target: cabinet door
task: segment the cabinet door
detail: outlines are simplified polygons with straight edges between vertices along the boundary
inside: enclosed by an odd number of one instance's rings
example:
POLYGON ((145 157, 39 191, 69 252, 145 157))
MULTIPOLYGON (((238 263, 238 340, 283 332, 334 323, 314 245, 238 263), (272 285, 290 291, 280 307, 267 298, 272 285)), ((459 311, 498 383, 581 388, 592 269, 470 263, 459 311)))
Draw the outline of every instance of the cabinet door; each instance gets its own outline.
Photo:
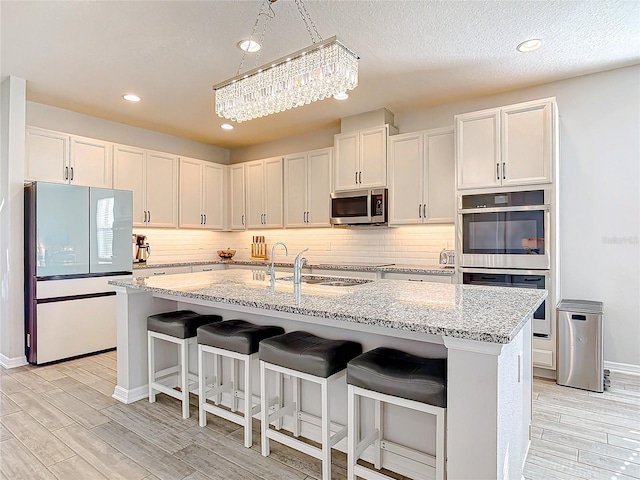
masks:
POLYGON ((389 225, 401 225, 421 223, 423 212, 422 207, 424 203, 423 198, 423 178, 424 158, 423 134, 407 134, 390 138, 390 168, 389 201, 389 225))
POLYGON ((330 220, 331 213, 330 208, 332 153, 333 149, 325 149, 308 153, 307 172, 307 226, 314 227, 331 227, 330 220))
POLYGON ((114 146, 114 164, 113 185, 115 189, 131 190, 133 193, 133 226, 146 226, 145 186, 146 174, 145 170, 146 154, 145 150, 119 145, 114 146))
POLYGON ((147 226, 166 227, 177 227, 177 156, 154 152, 148 152, 146 166, 146 208, 148 216, 147 221, 147 226))
POLYGON ((384 126, 371 129, 360 131, 360 167, 358 175, 359 187, 363 188, 382 187, 386 187, 387 147, 388 127, 384 126))
POLYGON ((457 177, 458 189, 493 187, 501 185, 501 168, 499 136, 500 132, 499 123, 500 108, 456 116, 457 177))
POLYGON ((306 226, 307 199, 307 154, 300 154, 298 155, 292 155, 284 158, 284 221, 285 227, 302 227, 306 226))
POLYGON ((283 224, 283 175, 282 158, 264 160, 264 180, 265 184, 264 193, 264 226, 270 228, 282 228, 283 224))
POLYGON ((224 201, 224 166, 209 162, 203 162, 203 178, 204 182, 203 201, 203 208, 205 228, 214 230, 222 230, 224 226, 224 210, 225 206, 224 201))
POLYGON ((501 123, 502 131, 502 185, 513 185, 551 183, 552 135, 552 113, 553 105, 551 101, 539 103, 533 102, 502 109, 501 123))
POLYGON ((70 141, 69 179, 72 184, 94 187, 105 188, 112 188, 112 160, 113 144, 88 138, 71 136, 70 141))
POLYGON ((187 228, 202 228, 204 225, 204 214, 202 209, 203 187, 203 181, 202 162, 198 160, 181 157, 179 163, 179 226, 187 228))
POLYGON ((26 154, 24 175, 26 180, 51 182, 60 183, 68 183, 68 162, 69 136, 65 134, 56 132, 32 128, 26 128, 26 154))
POLYGON ((230 166, 230 192, 229 196, 230 200, 230 230, 243 230, 246 228, 245 205, 245 171, 244 164, 230 166))
POLYGON ((334 187, 335 191, 348 190, 358 188, 359 156, 359 132, 356 131, 335 136, 334 144, 335 148, 334 173, 334 187))
POLYGON ((425 189, 426 217, 423 221, 434 223, 454 223, 456 206, 455 197, 455 162, 453 129, 442 132, 427 133, 425 137, 426 155, 427 161, 425 170, 426 176, 424 185, 425 189))
POLYGON ((246 179, 245 185, 246 187, 246 208, 247 228, 264 228, 264 164, 261 159, 260 161, 252 162, 247 163, 245 167, 246 179))

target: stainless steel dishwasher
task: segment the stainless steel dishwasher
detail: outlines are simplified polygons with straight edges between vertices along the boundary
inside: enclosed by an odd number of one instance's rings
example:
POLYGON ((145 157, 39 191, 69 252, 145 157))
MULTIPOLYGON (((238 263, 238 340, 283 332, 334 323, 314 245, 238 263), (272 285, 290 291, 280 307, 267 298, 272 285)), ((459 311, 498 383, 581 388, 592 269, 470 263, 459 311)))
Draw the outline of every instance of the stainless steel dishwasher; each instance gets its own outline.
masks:
POLYGON ((557 306, 557 384, 598 392, 604 392, 603 337, 603 314, 604 310, 602 302, 579 300, 562 300, 557 306))

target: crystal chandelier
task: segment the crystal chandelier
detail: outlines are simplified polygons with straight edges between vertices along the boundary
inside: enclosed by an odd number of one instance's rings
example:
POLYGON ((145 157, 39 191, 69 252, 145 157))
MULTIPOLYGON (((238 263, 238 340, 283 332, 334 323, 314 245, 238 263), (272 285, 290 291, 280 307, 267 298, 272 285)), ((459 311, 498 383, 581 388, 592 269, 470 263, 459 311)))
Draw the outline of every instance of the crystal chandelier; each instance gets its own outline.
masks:
MULTIPOLYGON (((215 93, 215 112, 219 116, 239 123, 304 105, 354 89, 358 84, 358 56, 341 42, 336 36, 323 40, 318 33, 316 27, 301 0, 294 0, 312 40, 312 45, 260 67, 255 67, 250 71, 240 74, 246 54, 245 50, 236 76, 230 79, 213 86, 215 93)), ((268 20, 274 16, 271 4, 278 0, 264 0, 250 39, 253 39, 261 16, 266 16, 260 43, 262 43, 268 20)))

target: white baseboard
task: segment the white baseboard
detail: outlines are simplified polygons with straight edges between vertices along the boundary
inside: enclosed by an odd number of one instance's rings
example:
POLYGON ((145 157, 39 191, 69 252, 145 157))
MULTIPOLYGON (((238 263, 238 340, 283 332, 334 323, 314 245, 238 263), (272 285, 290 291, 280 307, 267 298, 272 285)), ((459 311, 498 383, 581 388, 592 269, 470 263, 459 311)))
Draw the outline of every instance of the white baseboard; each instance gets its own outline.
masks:
POLYGON ((28 365, 27 359, 25 355, 18 357, 10 358, 0 353, 0 366, 8 369, 28 365))
POLYGON ((630 374, 640 375, 640 365, 620 363, 614 362, 604 361, 604 368, 614 371, 630 374))
POLYGON ((115 399, 123 403, 127 404, 132 403, 137 401, 148 397, 148 384, 131 390, 127 390, 117 385, 112 396, 115 399))

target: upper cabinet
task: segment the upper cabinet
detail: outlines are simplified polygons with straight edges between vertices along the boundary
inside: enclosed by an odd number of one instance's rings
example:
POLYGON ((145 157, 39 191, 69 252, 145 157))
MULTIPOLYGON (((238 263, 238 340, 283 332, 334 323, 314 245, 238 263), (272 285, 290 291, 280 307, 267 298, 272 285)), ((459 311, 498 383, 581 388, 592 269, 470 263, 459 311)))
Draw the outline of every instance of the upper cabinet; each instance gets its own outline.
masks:
POLYGON ((389 124, 378 127, 335 135, 334 140, 335 153, 334 170, 334 190, 339 191, 363 188, 385 187, 387 183, 386 173, 387 155, 387 140, 389 136, 389 124))
POLYGON ((229 166, 229 230, 246 230, 245 194, 245 168, 244 164, 237 164, 229 166))
POLYGON ((284 159, 284 227, 330 227, 330 200, 331 186, 332 154, 333 149, 329 148, 287 156, 284 159))
POLYGON ((184 157, 180 157, 179 162, 179 227, 218 230, 222 230, 224 221, 224 166, 210 162, 184 157))
POLYGON ((115 189, 133 190, 133 226, 164 227, 176 227, 178 223, 178 160, 176 156, 117 144, 114 148, 114 176, 113 185, 115 189))
POLYGON ((453 128, 447 128, 394 136, 389 138, 389 224, 393 226, 426 223, 453 223, 455 210, 455 169, 453 128))
POLYGON ((487 110, 459 115, 455 116, 456 140, 457 180, 458 189, 466 189, 543 184, 552 182, 552 163, 555 152, 556 107, 555 99, 551 98, 487 110))
POLYGON ((113 145, 107 142, 73 135, 31 127, 26 128, 26 158, 24 175, 26 180, 35 181, 41 181, 107 188, 112 188, 112 159, 113 145))
POLYGON ((247 228, 281 228, 283 224, 283 186, 282 157, 274 158, 249 162, 245 164, 246 212, 246 222, 247 228))

